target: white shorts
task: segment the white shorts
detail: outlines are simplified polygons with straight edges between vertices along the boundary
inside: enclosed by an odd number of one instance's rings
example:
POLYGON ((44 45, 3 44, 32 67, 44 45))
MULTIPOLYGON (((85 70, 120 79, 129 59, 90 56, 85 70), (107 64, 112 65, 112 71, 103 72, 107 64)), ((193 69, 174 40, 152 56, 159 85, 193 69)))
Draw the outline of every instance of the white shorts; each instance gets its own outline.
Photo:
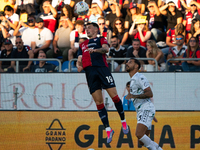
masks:
POLYGON ((140 106, 137 110, 137 124, 140 123, 145 125, 146 127, 147 125, 148 130, 151 130, 152 121, 154 117, 155 113, 155 108, 152 102, 148 102, 143 104, 142 103, 141 108, 140 106))

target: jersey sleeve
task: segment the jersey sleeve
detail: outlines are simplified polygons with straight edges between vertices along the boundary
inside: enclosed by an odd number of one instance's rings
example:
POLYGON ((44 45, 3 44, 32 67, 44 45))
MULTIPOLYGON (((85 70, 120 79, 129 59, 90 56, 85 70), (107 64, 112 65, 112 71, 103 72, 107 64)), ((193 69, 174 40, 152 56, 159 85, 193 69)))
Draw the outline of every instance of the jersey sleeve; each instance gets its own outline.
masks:
POLYGON ((140 76, 139 78, 139 82, 140 86, 143 90, 149 87, 150 87, 150 85, 146 77, 144 76, 140 76))
POLYGON ((106 38, 103 37, 100 39, 101 45, 105 44, 109 45, 106 39, 106 38))

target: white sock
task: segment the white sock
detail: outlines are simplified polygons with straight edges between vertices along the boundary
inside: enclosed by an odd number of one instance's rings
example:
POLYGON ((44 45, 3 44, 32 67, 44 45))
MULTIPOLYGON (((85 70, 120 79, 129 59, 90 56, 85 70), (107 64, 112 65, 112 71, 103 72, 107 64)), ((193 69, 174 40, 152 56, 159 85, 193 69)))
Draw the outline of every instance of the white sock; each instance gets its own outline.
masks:
POLYGON ((157 142, 152 141, 154 145, 156 148, 160 146, 156 143, 157 142))
POLYGON ((111 131, 111 128, 110 127, 106 127, 106 132, 109 131, 111 131))
POLYGON ((121 119, 121 123, 126 122, 126 119, 122 120, 121 119))
POLYGON ((156 148, 152 140, 145 134, 141 139, 138 139, 142 142, 143 142, 145 147, 150 148, 152 149, 150 150, 156 150, 156 148))

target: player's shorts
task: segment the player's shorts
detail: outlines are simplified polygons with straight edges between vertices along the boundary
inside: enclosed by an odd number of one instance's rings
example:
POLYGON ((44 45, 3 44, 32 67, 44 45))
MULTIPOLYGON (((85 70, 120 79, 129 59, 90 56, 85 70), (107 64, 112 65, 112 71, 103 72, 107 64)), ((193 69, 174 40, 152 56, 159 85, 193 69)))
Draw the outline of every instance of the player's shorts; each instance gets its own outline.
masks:
POLYGON ((151 130, 152 121, 154 117, 155 113, 155 108, 152 102, 147 102, 143 104, 137 109, 137 123, 140 123, 145 125, 146 127, 147 125, 148 130, 151 130))
POLYGON ((115 83, 113 78, 108 67, 104 67, 90 66, 92 67, 87 67, 84 69, 86 74, 86 77, 89 88, 90 94, 91 94, 97 90, 102 89, 106 89, 110 88, 115 87, 115 83))

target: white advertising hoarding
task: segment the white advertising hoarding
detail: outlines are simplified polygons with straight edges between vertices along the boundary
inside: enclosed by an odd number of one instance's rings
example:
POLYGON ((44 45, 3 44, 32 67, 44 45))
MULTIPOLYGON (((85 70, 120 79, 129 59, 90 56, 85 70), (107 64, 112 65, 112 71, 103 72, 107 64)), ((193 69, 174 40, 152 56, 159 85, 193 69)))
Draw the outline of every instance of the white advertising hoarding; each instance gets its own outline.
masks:
MULTIPOLYGON (((87 84, 84 73, 46 73, 42 74, 1 74, 0 95, 0 110, 12 110, 14 105, 15 100, 15 96, 14 92, 16 88, 18 89, 17 100, 17 109, 20 110, 96 110, 96 106, 90 94, 88 89, 87 84)), ((144 73, 151 85, 152 90, 154 95, 152 99, 154 103, 157 110, 200 110, 200 78, 199 80, 200 73, 144 73)), ((129 73, 113 73, 119 97, 121 98, 127 94, 125 87, 126 83, 130 80, 129 73)), ((103 94, 104 99, 108 98, 108 110, 115 110, 114 104, 104 89, 103 94)))

